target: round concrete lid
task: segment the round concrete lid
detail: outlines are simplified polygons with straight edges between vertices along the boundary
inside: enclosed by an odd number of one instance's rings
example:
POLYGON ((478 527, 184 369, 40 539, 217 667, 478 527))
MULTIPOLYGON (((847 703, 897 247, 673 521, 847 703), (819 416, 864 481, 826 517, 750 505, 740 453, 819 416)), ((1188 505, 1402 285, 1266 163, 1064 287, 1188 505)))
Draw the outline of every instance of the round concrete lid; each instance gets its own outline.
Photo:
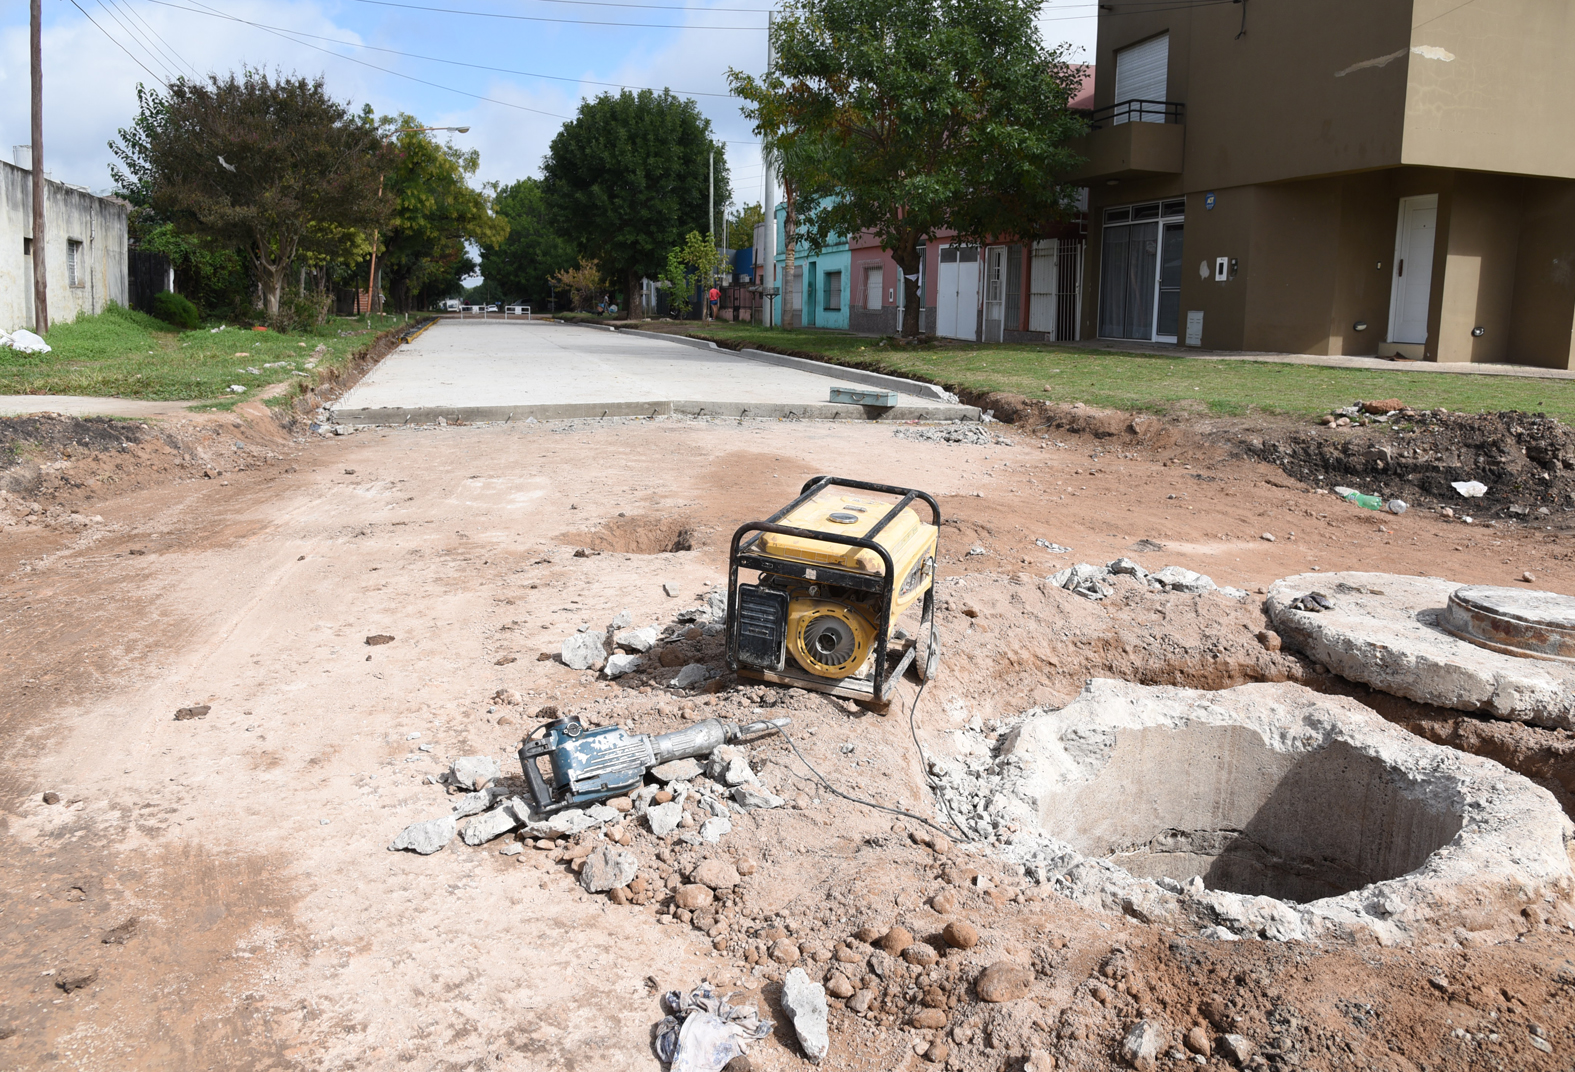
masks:
POLYGON ((1554 593, 1493 586, 1465 586, 1452 593, 1439 624, 1458 637, 1507 654, 1536 658, 1575 659, 1575 598, 1554 593))

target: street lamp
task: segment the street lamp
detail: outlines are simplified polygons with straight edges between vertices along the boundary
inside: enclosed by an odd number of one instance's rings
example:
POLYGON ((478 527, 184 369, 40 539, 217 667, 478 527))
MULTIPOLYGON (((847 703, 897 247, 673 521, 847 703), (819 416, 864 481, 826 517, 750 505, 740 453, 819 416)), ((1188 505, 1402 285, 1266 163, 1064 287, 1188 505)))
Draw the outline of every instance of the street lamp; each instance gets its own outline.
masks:
MULTIPOLYGON (((381 305, 374 290, 377 254, 378 229, 375 227, 371 245, 371 259, 368 288, 369 302, 369 313, 374 311, 373 307, 381 305)), ((451 131, 463 134, 469 132, 470 126, 434 126, 417 128, 400 128, 394 131, 395 134, 437 131, 451 131)), ((380 174, 378 197, 381 197, 384 176, 380 174)))

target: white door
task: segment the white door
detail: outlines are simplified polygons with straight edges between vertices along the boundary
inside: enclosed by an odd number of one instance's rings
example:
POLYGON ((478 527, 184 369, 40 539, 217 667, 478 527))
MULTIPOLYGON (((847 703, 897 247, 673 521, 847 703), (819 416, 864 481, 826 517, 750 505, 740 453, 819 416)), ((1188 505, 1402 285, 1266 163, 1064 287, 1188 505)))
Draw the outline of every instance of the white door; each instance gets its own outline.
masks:
POLYGON ((957 307, 956 298, 958 282, 957 246, 947 246, 940 249, 936 291, 936 334, 945 337, 957 337, 957 307))
POLYGON ((971 341, 977 341, 978 316, 980 306, 979 247, 948 245, 940 249, 935 302, 937 323, 935 331, 937 335, 971 341))
POLYGON ((1391 306, 1388 339, 1392 343, 1424 344, 1427 340, 1427 327, 1437 212, 1437 194, 1401 198, 1399 206, 1392 283, 1391 306))
POLYGON ((985 272, 985 296, 984 313, 985 341, 1003 342, 1005 283, 1005 261, 1006 247, 997 246, 986 249, 985 272))
POLYGON ((865 309, 872 311, 880 312, 883 302, 884 280, 883 267, 865 268, 864 299, 865 309))
POLYGON ((1034 242, 1031 261, 1030 279, 1029 330, 1054 335, 1056 323, 1056 264, 1058 240, 1053 239, 1034 242))

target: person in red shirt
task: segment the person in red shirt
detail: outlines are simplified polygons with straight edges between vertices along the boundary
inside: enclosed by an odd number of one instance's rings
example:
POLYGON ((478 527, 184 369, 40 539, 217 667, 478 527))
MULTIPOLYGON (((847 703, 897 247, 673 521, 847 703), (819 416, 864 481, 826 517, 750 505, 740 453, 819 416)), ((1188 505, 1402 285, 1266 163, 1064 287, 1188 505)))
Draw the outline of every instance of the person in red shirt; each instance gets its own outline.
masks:
POLYGON ((710 311, 710 320, 715 321, 720 299, 720 294, 719 289, 713 286, 709 291, 708 296, 708 300, 710 311))

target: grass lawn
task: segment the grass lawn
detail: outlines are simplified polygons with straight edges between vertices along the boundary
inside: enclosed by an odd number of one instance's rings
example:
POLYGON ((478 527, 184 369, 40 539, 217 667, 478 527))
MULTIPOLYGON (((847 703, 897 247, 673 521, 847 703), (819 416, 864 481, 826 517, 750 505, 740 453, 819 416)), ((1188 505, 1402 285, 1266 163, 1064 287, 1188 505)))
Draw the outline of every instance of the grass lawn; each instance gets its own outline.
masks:
POLYGON ((876 339, 826 331, 722 323, 710 326, 693 325, 687 333, 727 343, 816 354, 832 362, 861 365, 982 392, 1001 391, 1052 401, 1079 401, 1099 406, 1162 411, 1184 408, 1237 416, 1254 410, 1314 416, 1361 399, 1397 398, 1416 409, 1444 408, 1462 412, 1513 410, 1545 413, 1575 424, 1575 380, 1368 370, 1069 349, 1050 344, 989 344, 944 342, 922 347, 884 346, 876 339))
POLYGON ((0 394, 59 394, 169 401, 203 401, 222 408, 256 395, 265 386, 287 380, 317 381, 312 370, 346 365, 352 353, 404 318, 393 316, 366 318, 333 318, 318 331, 285 334, 230 327, 214 333, 206 327, 184 333, 146 314, 113 306, 104 313, 53 326, 46 338, 53 351, 46 354, 25 354, 0 348, 0 394), (231 385, 245 386, 245 393, 230 392, 231 385))

